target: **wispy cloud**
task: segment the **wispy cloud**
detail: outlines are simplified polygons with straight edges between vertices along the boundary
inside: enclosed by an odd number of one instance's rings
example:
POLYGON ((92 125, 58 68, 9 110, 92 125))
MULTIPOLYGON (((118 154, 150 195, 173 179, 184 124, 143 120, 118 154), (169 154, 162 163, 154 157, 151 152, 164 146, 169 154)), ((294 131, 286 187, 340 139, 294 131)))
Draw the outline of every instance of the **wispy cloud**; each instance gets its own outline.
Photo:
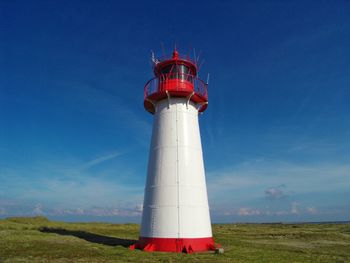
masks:
POLYGON ((270 200, 275 200, 285 198, 289 195, 288 194, 286 191, 286 185, 283 184, 275 187, 271 187, 265 190, 265 197, 270 200))
POLYGON ((124 153, 121 151, 115 151, 108 154, 104 154, 88 161, 73 159, 58 162, 51 160, 45 160, 41 163, 37 163, 34 168, 28 170, 12 169, 2 169, 0 175, 2 182, 0 186, 0 207, 10 213, 24 213, 24 211, 37 214, 46 213, 48 206, 65 209, 69 209, 84 208, 93 206, 100 207, 116 207, 128 200, 128 206, 133 207, 142 202, 143 198, 143 185, 139 184, 133 184, 131 180, 126 178, 133 175, 133 168, 121 166, 114 166, 102 169, 103 164, 120 156, 124 153), (90 169, 98 166, 99 169, 90 169))
POLYGON ((135 139, 140 143, 148 147, 148 140, 151 134, 151 123, 147 121, 146 117, 136 113, 134 109, 138 107, 132 107, 120 98, 117 93, 107 90, 109 89, 94 88, 93 86, 83 85, 80 83, 68 83, 62 82, 60 84, 65 91, 64 93, 60 92, 59 96, 64 96, 62 99, 66 100, 68 105, 70 105, 76 110, 99 116, 103 116, 103 120, 114 123, 118 123, 118 130, 120 129, 131 133, 135 139), (75 107, 79 104, 79 108, 75 107))
POLYGON ((313 207, 307 207, 307 211, 311 214, 314 215, 318 213, 318 212, 317 208, 313 207))
POLYGON ((226 169, 207 173, 208 187, 208 192, 212 213, 214 216, 249 216, 257 218, 276 217, 276 221, 280 216, 301 217, 310 216, 321 213, 340 218, 344 218, 347 214, 347 204, 344 200, 340 202, 338 196, 333 200, 329 199, 337 192, 349 195, 350 183, 348 179, 349 177, 350 165, 341 163, 310 163, 304 164, 287 162, 269 159, 260 159, 248 161, 226 169), (335 205, 334 200, 338 200, 336 204, 340 207, 336 213, 332 209, 332 205, 335 205))
POLYGON ((261 213, 259 209, 255 209, 249 208, 243 207, 245 208, 239 208, 238 213, 239 216, 245 216, 260 215, 261 213))
POLYGON ((296 202, 289 202, 291 203, 286 203, 282 209, 275 208, 269 207, 261 207, 261 205, 240 207, 232 208, 219 209, 215 211, 217 215, 232 216, 249 217, 256 217, 254 218, 270 216, 271 217, 291 215, 295 216, 305 212, 313 215, 317 211, 314 207, 310 209, 310 207, 302 208, 300 203, 296 202))
POLYGON ((87 169, 100 164, 104 162, 115 158, 122 155, 123 154, 119 152, 115 152, 113 153, 98 157, 89 161, 83 165, 82 164, 81 169, 87 169))
POLYGON ((44 214, 42 205, 41 204, 37 204, 32 211, 33 214, 38 215, 42 215, 44 214))
POLYGON ((263 160, 259 159, 246 162, 236 166, 217 171, 211 171, 207 173, 209 193, 214 197, 218 195, 224 195, 229 192, 231 197, 237 190, 241 193, 242 188, 251 195, 258 197, 263 194, 271 196, 280 197, 287 194, 283 189, 287 186, 297 193, 305 193, 321 191, 328 191, 333 189, 340 190, 347 190, 350 186, 350 182, 348 179, 350 175, 350 165, 341 163, 315 163, 301 164, 276 160, 263 160), (271 185, 278 185, 279 187, 271 187, 271 185))
POLYGON ((140 217, 142 212, 142 204, 137 204, 133 205, 126 203, 121 204, 117 206, 104 206, 106 207, 98 206, 72 207, 58 207, 47 205, 46 206, 39 203, 33 206, 29 204, 17 204, 14 206, 0 207, 0 215, 7 216, 23 216, 42 215, 51 217, 60 216, 80 216, 103 217, 116 217, 120 216, 125 217, 140 217))
POLYGON ((77 208, 57 208, 47 211, 47 214, 55 216, 60 215, 58 216, 67 215, 78 215, 98 217, 113 216, 117 216, 130 217, 128 216, 136 217, 140 217, 142 212, 143 211, 139 209, 139 206, 136 206, 132 207, 99 207, 77 208))

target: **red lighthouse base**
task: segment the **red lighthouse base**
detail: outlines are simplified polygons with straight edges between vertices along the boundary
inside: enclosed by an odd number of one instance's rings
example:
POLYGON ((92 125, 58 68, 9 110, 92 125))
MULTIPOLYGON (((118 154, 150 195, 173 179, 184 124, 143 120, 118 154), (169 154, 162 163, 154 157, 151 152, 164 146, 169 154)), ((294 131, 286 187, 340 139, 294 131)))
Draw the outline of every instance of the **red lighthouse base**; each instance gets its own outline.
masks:
POLYGON ((212 237, 202 238, 160 238, 140 237, 138 242, 130 247, 130 249, 140 249, 146 251, 157 251, 168 252, 187 253, 202 252, 206 251, 215 250, 216 246, 212 237))

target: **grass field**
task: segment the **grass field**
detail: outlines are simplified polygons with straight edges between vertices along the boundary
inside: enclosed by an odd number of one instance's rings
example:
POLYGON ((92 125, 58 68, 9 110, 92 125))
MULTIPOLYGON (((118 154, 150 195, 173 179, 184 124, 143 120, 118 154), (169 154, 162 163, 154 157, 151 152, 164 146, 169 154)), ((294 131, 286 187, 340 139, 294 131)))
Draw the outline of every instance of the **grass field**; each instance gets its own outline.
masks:
POLYGON ((350 224, 223 224, 213 225, 214 239, 225 248, 225 254, 203 253, 194 254, 156 253, 144 252, 137 250, 132 251, 127 248, 138 236, 139 224, 74 223, 52 222, 43 217, 33 218, 11 218, 0 221, 0 262, 148 262, 280 262, 350 262, 350 224))

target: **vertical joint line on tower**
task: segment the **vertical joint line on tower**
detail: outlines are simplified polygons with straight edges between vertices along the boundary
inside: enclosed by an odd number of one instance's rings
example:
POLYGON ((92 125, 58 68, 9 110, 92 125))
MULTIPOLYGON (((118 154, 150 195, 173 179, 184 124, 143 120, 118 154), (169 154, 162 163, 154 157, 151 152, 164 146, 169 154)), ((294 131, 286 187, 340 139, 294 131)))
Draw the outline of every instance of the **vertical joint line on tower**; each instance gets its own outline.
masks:
POLYGON ((175 115, 176 125, 176 130, 175 128, 176 134, 176 169, 177 193, 177 205, 178 213, 177 212, 178 219, 177 217, 178 225, 178 238, 180 238, 180 198, 179 193, 180 195, 179 184, 179 147, 178 128, 178 104, 174 104, 176 105, 175 115))

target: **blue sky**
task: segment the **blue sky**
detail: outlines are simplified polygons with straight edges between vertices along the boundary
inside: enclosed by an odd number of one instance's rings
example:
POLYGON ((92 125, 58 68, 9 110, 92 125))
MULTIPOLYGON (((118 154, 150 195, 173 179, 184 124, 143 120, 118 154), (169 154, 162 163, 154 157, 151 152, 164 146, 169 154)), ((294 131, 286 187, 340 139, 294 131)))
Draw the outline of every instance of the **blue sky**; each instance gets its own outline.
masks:
POLYGON ((125 1, 121 4, 116 1, 5 1, 0 2, 0 217, 27 215, 45 215, 52 219, 76 221, 140 222, 152 122, 152 116, 143 109, 143 86, 153 76, 150 61, 150 49, 162 56, 162 42, 166 53, 170 53, 175 43, 181 53, 187 53, 194 48, 204 61, 200 76, 210 72, 209 107, 200 118, 201 132, 212 222, 330 221, 350 219, 350 51, 350 3, 346 1, 225 1, 215 2, 177 1, 173 3, 161 1, 125 1))

